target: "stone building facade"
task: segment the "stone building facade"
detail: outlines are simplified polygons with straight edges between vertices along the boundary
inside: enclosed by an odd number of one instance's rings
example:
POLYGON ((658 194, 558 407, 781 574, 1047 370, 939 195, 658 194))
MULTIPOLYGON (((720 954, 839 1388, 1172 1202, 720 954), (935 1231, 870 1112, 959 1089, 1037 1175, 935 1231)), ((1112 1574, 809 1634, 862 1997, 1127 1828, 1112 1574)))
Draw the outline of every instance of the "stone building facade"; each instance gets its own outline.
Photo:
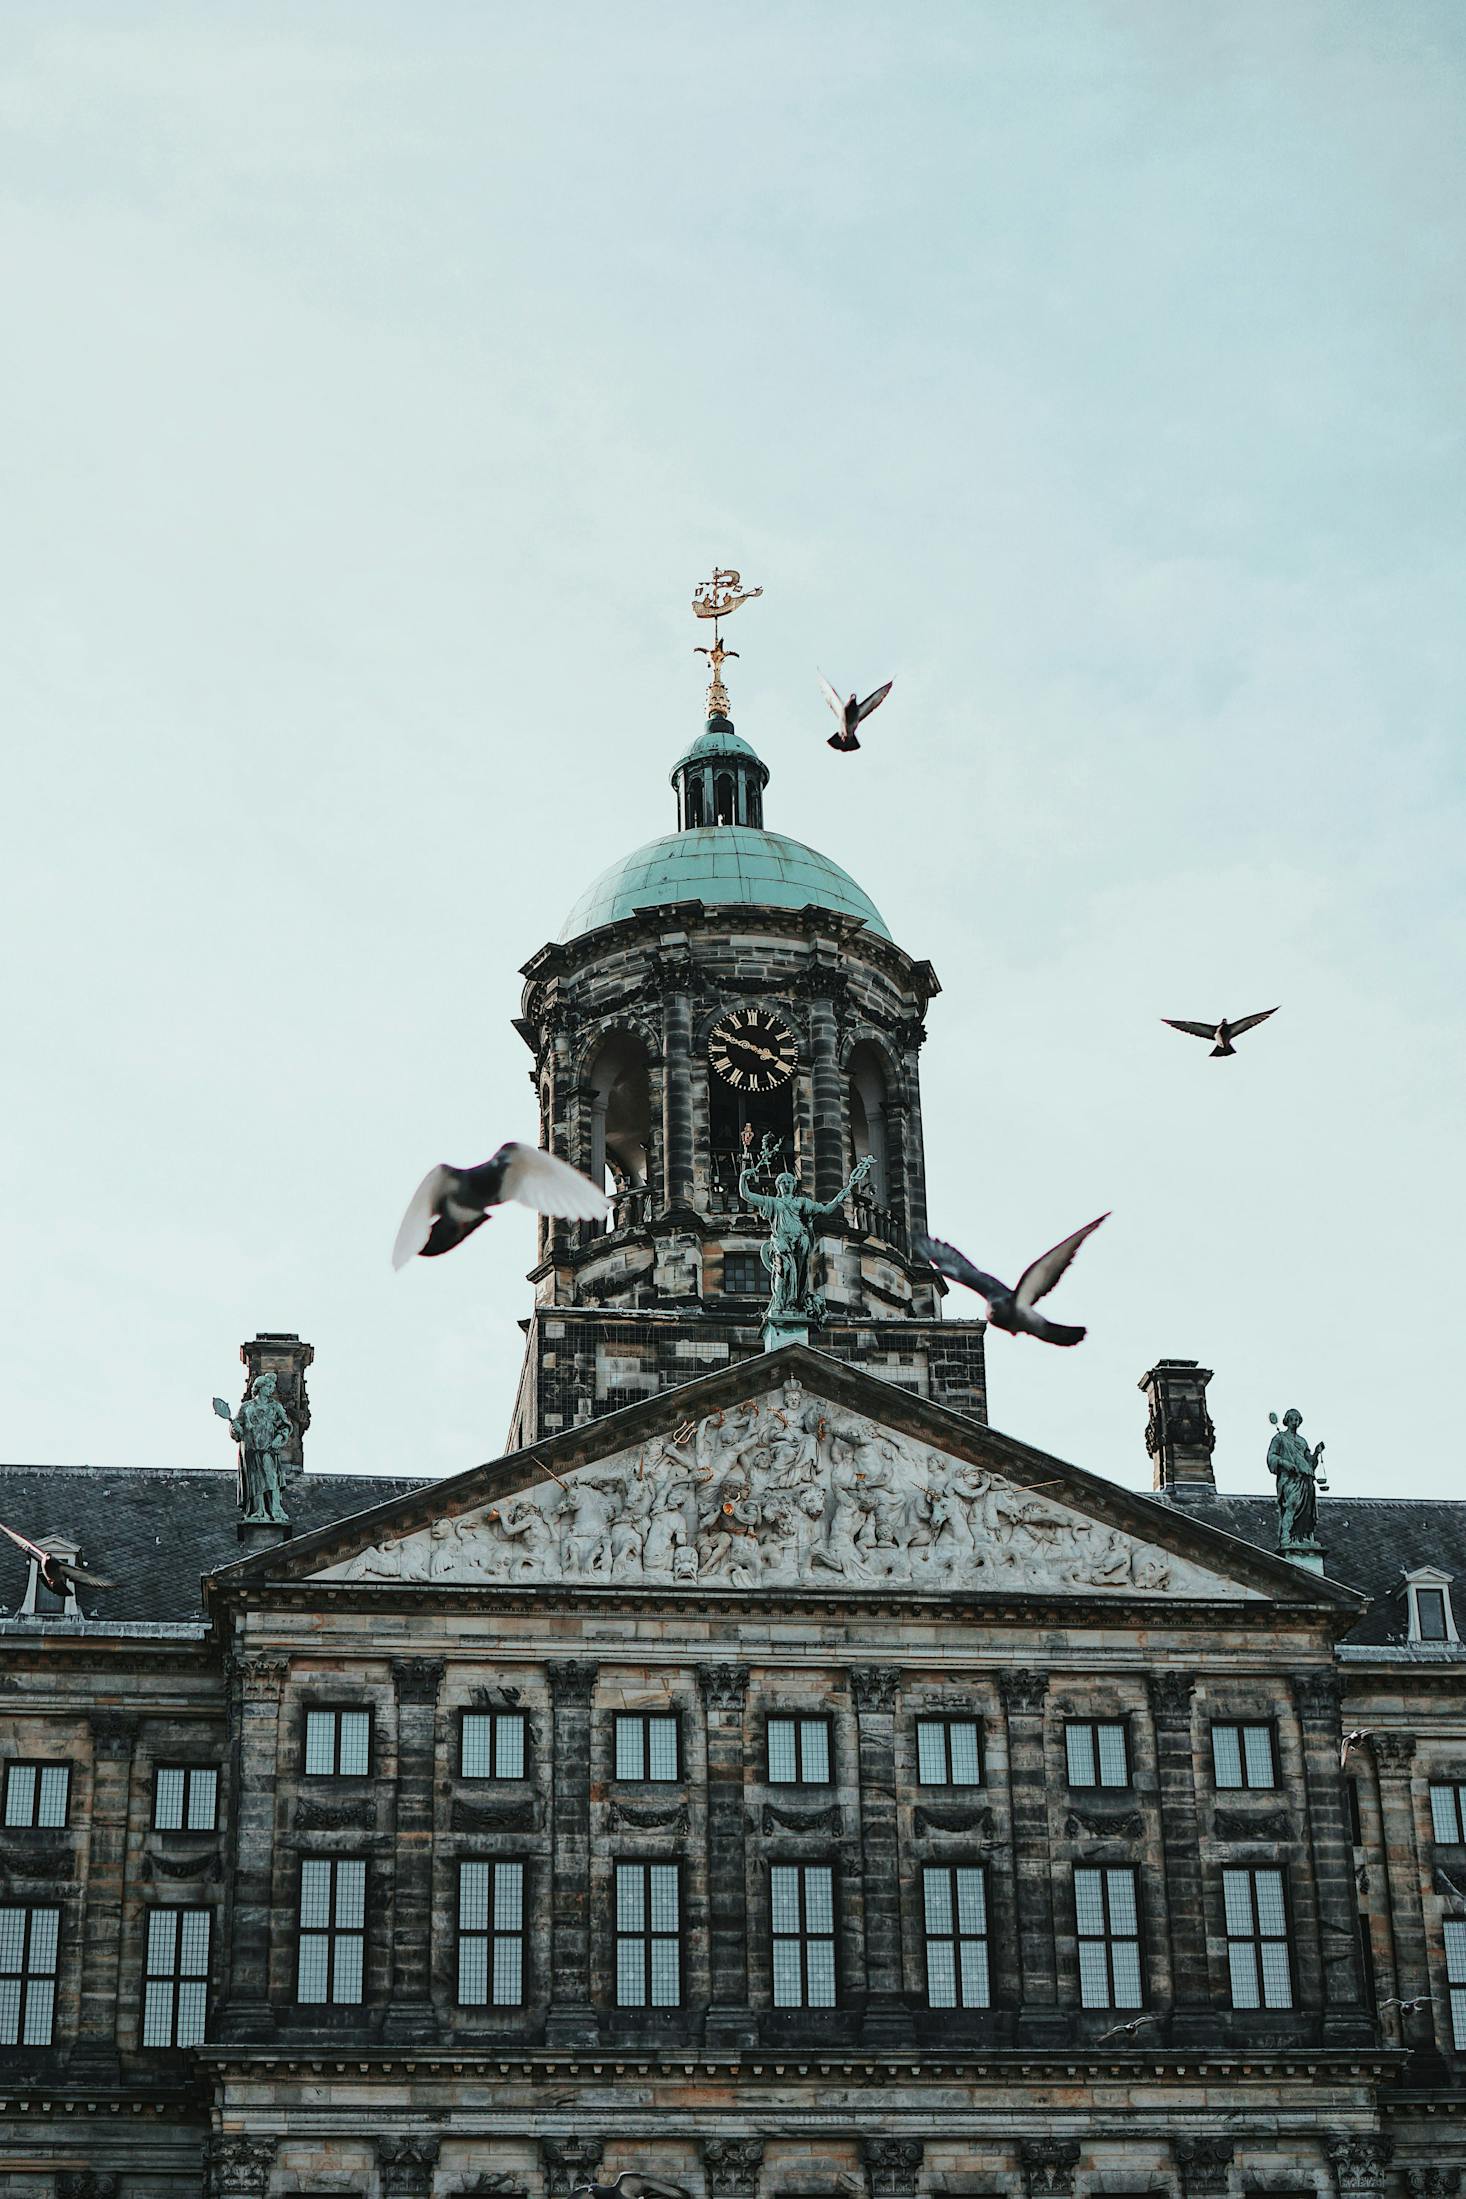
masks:
MULTIPOLYGON (((1357 2199, 1445 2199, 1466 2160, 1466 1671, 1452 1595, 1466 1560, 1466 1507, 1335 1499, 1322 1572, 1274 1555, 1272 1502, 1216 1490, 1204 1368, 1162 1360, 1144 1377, 1155 1488, 1139 1497, 987 1425, 980 1323, 949 1323, 909 1244, 925 1213, 916 1045, 934 983, 836 866, 763 829, 764 771, 723 720, 677 765, 678 831, 607 874, 528 969, 524 1013, 547 1141, 616 1186, 610 1230, 542 1232, 513 1444, 498 1462, 434 1483, 288 1472, 289 1531, 239 1525, 231 1475, 0 1468, 0 1516, 59 1552, 105 1548, 116 1587, 53 1596, 17 1551, 0 1558, 0 2191, 20 2199, 184 2199, 316 2193, 566 2199, 577 2183, 640 2168, 705 2199, 1357 2199), (718 1170, 766 1135, 832 1200, 861 1152, 879 1154, 878 1197, 826 1219, 827 1322, 812 1348, 760 1349, 754 1233, 718 1170), (718 1086, 713 1034, 751 1006, 758 1046, 791 1059, 765 1092, 718 1086)), ((309 1346, 280 1333, 243 1347, 305 1426, 309 1346)))

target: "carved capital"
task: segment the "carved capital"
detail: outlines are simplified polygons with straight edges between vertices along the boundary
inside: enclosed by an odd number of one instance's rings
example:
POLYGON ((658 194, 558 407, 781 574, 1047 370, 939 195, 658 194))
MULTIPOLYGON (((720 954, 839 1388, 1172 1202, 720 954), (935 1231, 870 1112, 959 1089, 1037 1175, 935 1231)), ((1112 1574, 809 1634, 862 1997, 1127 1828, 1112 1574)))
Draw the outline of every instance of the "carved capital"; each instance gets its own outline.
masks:
POLYGON ((238 1673, 246 1700, 278 1699, 288 1673, 291 1661, 288 1655, 268 1654, 236 1654, 230 1662, 238 1673))
POLYGON ((711 1710, 741 1711, 744 1706, 748 1685, 748 1672, 746 1667, 728 1664, 698 1666, 697 1677, 707 1708, 711 1710))
POLYGON ((266 2191, 276 2152, 276 2139, 238 2135, 214 2137, 210 2153, 211 2183, 209 2188, 215 2199, 259 2199, 266 2191))
POLYGON ((1227 2192, 1229 2173, 1235 2150, 1235 2139, 1225 2136, 1198 2135, 1179 2137, 1175 2143, 1175 2154, 1186 2199, 1216 2199, 1227 2192))
POLYGON ((898 1669, 886 1667, 854 1667, 849 1674, 850 1686, 857 1712, 864 1714, 891 1714, 895 1709, 901 1676, 898 1669))
POLYGON ((439 2159, 441 2140, 435 2135, 418 2133, 404 2136, 381 2136, 376 2141, 383 2199, 426 2199, 431 2190, 433 2170, 439 2159))
POLYGON ((567 2199, 575 2186, 594 2182, 604 2149, 604 2139, 590 2137, 555 2139, 541 2137, 540 2144, 550 2199, 567 2199))
POLYGON ((892 1025, 890 1035, 894 1044, 903 1051, 917 1051, 923 1046, 927 1038, 927 1027, 920 1017, 901 1018, 892 1025))
POLYGON ((131 1757, 139 1722, 134 1714, 109 1708, 91 1711, 88 1716, 95 1758, 124 1761, 131 1757))
POLYGON ((1159 1724, 1189 1725, 1192 1695, 1196 1684, 1195 1674, 1176 1672, 1163 1672, 1151 1675, 1147 1682, 1154 1720, 1159 1724))
POLYGON ((571 1659, 549 1666, 549 1684, 556 1707, 588 1706, 593 1693, 598 1668, 595 1661, 587 1659, 571 1659))
POLYGON ((702 2141, 701 2147, 707 2190, 711 2199, 749 2199, 756 2192, 764 2153, 764 2141, 757 2137, 743 2138, 709 2138, 702 2141))
POLYGON ((909 2199, 915 2194, 924 2156, 924 2142, 919 2138, 868 2136, 862 2139, 862 2154, 868 2187, 873 2199, 909 2199))
POLYGON ((1393 2154, 1393 2141, 1382 2136, 1358 2134, 1336 2138, 1327 2142, 1327 2151, 1339 2195, 1377 2192, 1383 2189, 1386 2172, 1393 2154))
POLYGON ((1375 1732, 1370 1737, 1370 1743, 1377 1767, 1381 1775, 1408 1775, 1412 1767, 1417 1745, 1414 1733, 1400 1731, 1391 1733, 1375 1732))
POLYGON ((1306 1723, 1326 1727, 1331 1734, 1337 1731, 1340 1719, 1341 1686, 1338 1675, 1330 1671, 1321 1671, 1295 1676, 1292 1681, 1292 1691, 1302 1720, 1306 1723))
POLYGON ((392 1660, 392 1677, 399 1704, 436 1705, 446 1663, 442 1658, 410 1657, 392 1660))
POLYGON ((1028 2199, 1068 2199, 1073 2190, 1075 2172, 1080 2156, 1080 2146, 1078 2140, 1029 2138, 1020 2141, 1019 2154, 1028 2199))
POLYGON ((998 1674, 999 1689, 1005 1710, 1009 1715, 1031 1715, 1043 1712, 1049 1682, 1045 1672, 1030 1670, 1007 1670, 998 1674))

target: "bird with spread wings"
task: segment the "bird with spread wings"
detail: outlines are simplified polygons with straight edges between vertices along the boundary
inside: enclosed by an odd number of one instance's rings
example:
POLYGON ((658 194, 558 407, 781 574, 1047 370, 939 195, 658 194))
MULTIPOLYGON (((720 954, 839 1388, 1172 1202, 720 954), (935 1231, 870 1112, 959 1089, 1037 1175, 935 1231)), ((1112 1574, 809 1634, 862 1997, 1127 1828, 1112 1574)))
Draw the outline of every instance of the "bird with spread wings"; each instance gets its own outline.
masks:
POLYGON ((465 1169, 442 1163, 430 1170, 416 1190, 401 1223, 393 1249, 393 1268, 402 1268, 413 1256, 437 1257, 453 1250, 490 1218, 490 1208, 510 1201, 554 1217, 602 1219, 610 1203, 607 1195, 557 1156, 513 1140, 502 1145, 486 1163, 465 1169))
POLYGON ((914 1249, 944 1276, 962 1283, 987 1301, 990 1325, 1014 1334, 1027 1334, 1057 1346, 1076 1346, 1088 1333, 1084 1327, 1053 1323, 1032 1308, 1056 1286, 1083 1242, 1109 1217, 1106 1213, 1072 1234, 1028 1266, 1012 1288, 976 1267, 962 1252, 944 1241, 920 1236, 914 1249))

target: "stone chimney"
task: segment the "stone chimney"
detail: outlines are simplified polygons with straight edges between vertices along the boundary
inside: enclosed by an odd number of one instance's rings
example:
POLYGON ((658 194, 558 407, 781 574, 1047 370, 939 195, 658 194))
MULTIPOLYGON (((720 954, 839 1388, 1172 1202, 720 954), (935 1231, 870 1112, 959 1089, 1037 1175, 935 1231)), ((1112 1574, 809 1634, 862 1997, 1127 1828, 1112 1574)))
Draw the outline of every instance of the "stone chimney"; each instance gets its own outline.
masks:
POLYGON ((1192 1360, 1169 1359, 1158 1362, 1138 1383, 1150 1406, 1145 1445, 1154 1463, 1154 1490, 1176 1492, 1215 1488, 1213 1465, 1215 1430, 1206 1405, 1206 1390, 1213 1373, 1192 1360))
POLYGON ((240 1347, 240 1357, 246 1368, 248 1383, 261 1374, 276 1375, 276 1395, 293 1423, 294 1434, 281 1462, 287 1475, 292 1478, 303 1472, 303 1437, 310 1424, 310 1409, 305 1376, 314 1358, 314 1348, 292 1332, 262 1332, 240 1347))

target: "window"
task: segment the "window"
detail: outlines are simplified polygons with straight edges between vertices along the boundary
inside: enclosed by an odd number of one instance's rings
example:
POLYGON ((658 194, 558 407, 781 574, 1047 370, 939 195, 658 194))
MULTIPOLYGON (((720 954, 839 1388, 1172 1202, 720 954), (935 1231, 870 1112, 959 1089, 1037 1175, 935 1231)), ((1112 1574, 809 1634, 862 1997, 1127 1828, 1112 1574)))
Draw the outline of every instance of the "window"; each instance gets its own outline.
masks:
POLYGON ((1134 2009, 1143 2006, 1135 1871, 1131 1867, 1075 1868, 1074 1877, 1081 2005, 1086 2008, 1134 2009))
POLYGON ((1447 1639, 1445 1593, 1439 1588, 1418 1588, 1415 1595, 1416 1610, 1418 1617, 1418 1638, 1427 1641, 1443 1641, 1447 1639))
POLYGON ((1466 1783, 1431 1784, 1429 1789, 1434 1838, 1438 1843, 1455 1845, 1466 1843, 1466 1783))
POLYGON ((363 1997, 366 1861, 359 1858, 307 1858, 301 1864, 297 2000, 302 2003, 361 2004, 363 1997))
POLYGON ((985 1874, 981 1867, 929 1866, 923 1868, 923 1895, 928 2005, 935 2008, 984 2008, 990 2005, 985 1874))
POLYGON ((675 1782, 679 1777, 678 1721, 675 1715, 654 1713, 618 1713, 615 1719, 615 1777, 619 1780, 675 1782))
POLYGON ((725 1294, 753 1296, 765 1294, 769 1285, 767 1274, 758 1255, 744 1251, 725 1251, 723 1261, 723 1287, 725 1294))
POLYGON ((1458 1639, 1451 1598, 1451 1577, 1438 1569, 1426 1567, 1405 1575, 1409 1609, 1409 1636, 1411 1640, 1429 1643, 1455 1643, 1458 1639))
POLYGON ((916 1726, 919 1782, 924 1785, 974 1786, 981 1783, 979 1728, 976 1721, 951 1719, 918 1719, 916 1726))
POLYGON ((1130 1782, 1127 1727, 1123 1721, 1101 1722, 1071 1722, 1065 1727, 1068 1779, 1072 1787, 1125 1788, 1130 1782))
POLYGON ((13 1761, 6 1766, 4 1812, 4 1823, 7 1828, 64 1827, 68 1819, 70 1765, 55 1763, 13 1761))
MULTIPOLYGON (((27 1588, 21 1608, 21 1614, 42 1617, 79 1618, 83 1616, 78 1606, 75 1579, 63 1574, 61 1588, 49 1587, 42 1577, 40 1561, 33 1557, 28 1560, 27 1588)), ((79 1558, 79 1545, 55 1536, 41 1538, 36 1546, 52 1556, 74 1564, 79 1558)))
POLYGON ((768 1779, 770 1783, 827 1784, 831 1779, 830 1721, 823 1716, 791 1717, 771 1717, 767 1724, 768 1779))
POLYGON ((494 1711, 483 1713, 464 1712, 461 1719, 459 1768, 460 1776, 466 1779, 518 1780, 525 1777, 527 1720, 523 1712, 494 1711))
POLYGON ((1466 1922, 1448 1919, 1443 1926, 1450 2002, 1453 2046, 1459 2051, 1466 2048, 1466 1922))
POLYGON ((56 1907, 32 1908, 0 1907, 0 2045, 49 2046, 52 2042, 60 1910, 56 1907))
POLYGON ((158 1765, 155 1769, 152 1822, 154 1828, 162 1830, 213 1831, 216 1826, 218 1772, 215 1767, 158 1765))
POLYGON ((1272 1729, 1269 1724, 1225 1724, 1212 1725, 1211 1734, 1215 1785, 1220 1789, 1255 1788, 1274 1788, 1277 1784, 1272 1729))
POLYGON ((680 1873, 677 1864, 618 1862, 615 1867, 616 1999, 620 2007, 674 2007, 681 2002, 680 1873))
POLYGON ((212 1913, 206 1908, 158 1908, 148 1911, 142 2042, 143 2048, 187 2048, 199 2044, 204 2038, 212 1913))
POLYGON ((1232 2002, 1236 2010, 1292 2007, 1291 1976, 1283 1877, 1280 1869, 1225 1869, 1222 1874, 1232 2002))
POLYGON ((366 1776, 370 1770, 371 1734, 371 1714, 367 1709, 308 1709, 306 1716, 305 1773, 309 1776, 366 1776))
POLYGON ((524 1863, 520 1861, 462 1861, 459 1866, 458 1921, 458 2002, 465 2006, 521 2006, 524 1996, 524 1863))
POLYGON ((833 1902, 833 1869, 828 1865, 773 1865, 770 1872, 771 1892, 773 2003, 775 2007, 833 2007, 836 2003, 836 1980, 833 1902))

